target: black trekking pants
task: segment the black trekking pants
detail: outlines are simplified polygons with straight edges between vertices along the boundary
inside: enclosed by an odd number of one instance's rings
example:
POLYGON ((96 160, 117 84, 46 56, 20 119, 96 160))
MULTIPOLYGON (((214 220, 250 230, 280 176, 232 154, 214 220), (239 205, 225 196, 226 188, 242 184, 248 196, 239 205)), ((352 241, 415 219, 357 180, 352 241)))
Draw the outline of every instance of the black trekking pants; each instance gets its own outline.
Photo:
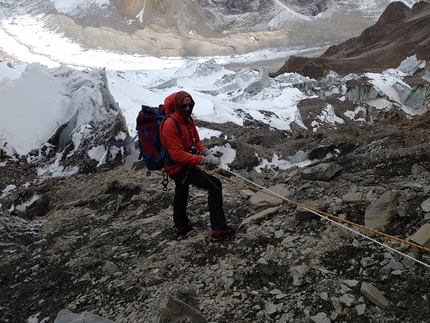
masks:
POLYGON ((221 181, 217 178, 200 170, 199 168, 186 166, 184 167, 176 173, 169 177, 175 181, 175 191, 173 211, 174 227, 180 227, 186 225, 189 221, 188 217, 186 213, 189 189, 189 184, 208 191, 208 202, 210 217, 211 228, 212 230, 225 228, 226 224, 226 220, 223 208, 222 186, 221 181))

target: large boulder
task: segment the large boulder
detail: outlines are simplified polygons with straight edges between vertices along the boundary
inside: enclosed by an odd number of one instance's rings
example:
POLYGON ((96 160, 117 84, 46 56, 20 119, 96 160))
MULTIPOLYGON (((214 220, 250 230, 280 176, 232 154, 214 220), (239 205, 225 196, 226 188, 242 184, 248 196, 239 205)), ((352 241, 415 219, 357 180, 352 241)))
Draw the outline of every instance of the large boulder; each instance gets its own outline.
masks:
POLYGON ((284 203, 283 197, 288 197, 290 194, 288 186, 282 184, 278 184, 271 187, 266 191, 261 191, 256 193, 250 197, 249 202, 251 212, 255 214, 265 209, 273 207, 278 206, 284 203))
POLYGON ((383 230, 389 223, 392 217, 396 212, 396 207, 397 205, 396 200, 397 194, 393 191, 386 191, 376 200, 372 202, 370 206, 366 209, 365 216, 365 226, 377 230, 383 230))
POLYGON ((329 181, 339 174, 342 170, 342 168, 340 165, 333 163, 324 163, 308 168, 306 168, 302 173, 302 179, 316 180, 329 181))

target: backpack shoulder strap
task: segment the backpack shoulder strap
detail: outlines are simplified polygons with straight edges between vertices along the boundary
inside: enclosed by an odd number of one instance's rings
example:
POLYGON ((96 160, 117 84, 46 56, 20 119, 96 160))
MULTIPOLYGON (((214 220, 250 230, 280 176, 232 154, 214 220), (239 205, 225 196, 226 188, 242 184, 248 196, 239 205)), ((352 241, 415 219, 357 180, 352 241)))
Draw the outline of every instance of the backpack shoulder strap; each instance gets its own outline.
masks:
POLYGON ((171 116, 172 112, 171 112, 162 120, 160 128, 160 133, 165 120, 168 118, 170 118, 174 121, 178 131, 179 136, 182 136, 182 131, 180 125, 180 124, 176 119, 171 116))
POLYGON ((176 126, 180 137, 182 134, 182 133, 180 125, 178 121, 172 117, 171 117, 174 121, 176 125, 176 126))

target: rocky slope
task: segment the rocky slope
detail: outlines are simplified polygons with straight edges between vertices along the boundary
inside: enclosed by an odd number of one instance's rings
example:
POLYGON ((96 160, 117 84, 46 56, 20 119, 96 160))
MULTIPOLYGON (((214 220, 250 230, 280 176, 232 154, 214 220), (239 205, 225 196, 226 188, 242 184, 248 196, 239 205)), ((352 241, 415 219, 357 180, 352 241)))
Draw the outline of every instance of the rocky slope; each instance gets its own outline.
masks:
MULTIPOLYGON (((138 164, 131 168, 123 166, 42 181, 37 177, 35 165, 9 162, 2 170, 1 187, 13 183, 20 189, 2 197, 0 273, 1 280, 0 317, 2 322, 26 322, 30 318, 52 322, 60 311, 57 322, 67 322, 67 316, 88 312, 116 322, 423 322, 430 316, 429 268, 302 209, 295 202, 306 205, 337 217, 367 226, 370 214, 388 216, 379 230, 408 241, 429 219, 430 176, 429 113, 409 119, 397 113, 373 124, 352 122, 334 127, 327 124, 315 132, 303 130, 291 132, 270 130, 263 124, 254 121, 240 127, 231 124, 217 125, 225 135, 207 140, 208 147, 228 141, 237 151, 237 159, 230 167, 237 176, 222 170, 225 204, 229 222, 242 225, 236 236, 224 242, 211 243, 205 192, 192 189, 189 202, 189 214, 198 226, 184 239, 175 239, 172 234, 172 212, 173 182, 163 191, 162 175, 156 171, 148 178, 138 164), (275 152, 298 157, 298 151, 305 151, 314 162, 305 168, 256 172, 251 168, 258 163, 253 152, 270 157, 275 152), (259 192, 249 197, 246 179, 280 193, 286 200, 275 199, 259 192), (7 212, 12 206, 27 204, 26 211, 7 212), (389 195, 389 201, 381 205, 381 197, 389 195), (35 195, 41 197, 31 204, 27 202, 35 195)), ((430 264, 429 253, 398 241, 347 225, 370 237, 425 263, 430 264)), ((316 116, 320 105, 314 100, 306 100, 300 106, 302 116, 316 116)), ((338 112, 350 103, 332 102, 338 112)))

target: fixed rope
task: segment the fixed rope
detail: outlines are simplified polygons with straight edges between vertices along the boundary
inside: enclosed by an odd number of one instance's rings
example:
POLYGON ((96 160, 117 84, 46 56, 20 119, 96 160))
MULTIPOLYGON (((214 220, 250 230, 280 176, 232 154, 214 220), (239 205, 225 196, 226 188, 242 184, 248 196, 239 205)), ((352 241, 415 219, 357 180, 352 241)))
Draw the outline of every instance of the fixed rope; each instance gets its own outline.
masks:
POLYGON ((361 236, 367 239, 403 256, 429 268, 430 268, 430 265, 406 254, 396 249, 386 245, 380 242, 341 223, 336 221, 342 222, 361 229, 371 232, 375 234, 416 248, 426 252, 430 253, 430 249, 423 246, 385 233, 348 220, 336 216, 323 211, 321 211, 293 200, 289 199, 269 190, 229 170, 223 168, 221 169, 251 184, 247 184, 207 169, 199 167, 204 171, 209 173, 253 190, 262 192, 266 194, 303 208, 306 209, 316 215, 361 236))

